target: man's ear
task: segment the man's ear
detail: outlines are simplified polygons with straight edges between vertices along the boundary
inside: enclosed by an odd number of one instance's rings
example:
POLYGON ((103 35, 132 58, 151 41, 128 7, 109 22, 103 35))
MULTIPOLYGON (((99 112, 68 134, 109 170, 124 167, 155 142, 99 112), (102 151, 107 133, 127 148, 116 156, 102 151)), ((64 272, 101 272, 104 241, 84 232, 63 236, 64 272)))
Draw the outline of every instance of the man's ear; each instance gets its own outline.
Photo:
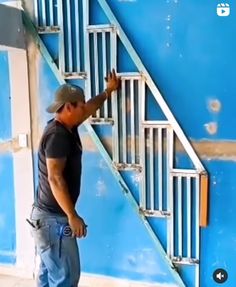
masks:
POLYGON ((66 111, 71 112, 71 104, 69 103, 65 103, 65 107, 66 111))

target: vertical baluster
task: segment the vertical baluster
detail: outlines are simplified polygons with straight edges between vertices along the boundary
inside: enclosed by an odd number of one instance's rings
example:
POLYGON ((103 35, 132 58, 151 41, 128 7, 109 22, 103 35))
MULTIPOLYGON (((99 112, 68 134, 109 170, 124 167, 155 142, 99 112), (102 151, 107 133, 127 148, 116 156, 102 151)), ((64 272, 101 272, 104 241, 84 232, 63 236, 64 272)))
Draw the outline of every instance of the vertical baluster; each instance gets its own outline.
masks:
POLYGON ((199 259, 200 253, 199 246, 200 248, 200 240, 199 242, 200 236, 200 232, 199 228, 200 222, 199 224, 200 208, 200 186, 199 182, 200 180, 199 176, 198 176, 195 181, 196 183, 195 196, 196 206, 195 221, 196 221, 195 225, 196 231, 195 229, 196 237, 196 250, 195 255, 196 253, 196 258, 199 259))
MULTIPOLYGON (((111 70, 113 67, 116 71, 117 67, 117 36, 116 31, 117 30, 113 29, 112 30, 110 33, 110 66, 111 70)), ((114 91, 111 100, 111 116, 113 117, 114 121, 114 122, 118 122, 118 110, 117 91, 114 91)), ((119 154, 119 147, 118 143, 120 143, 118 135, 118 127, 115 134, 115 137, 113 137, 114 152, 115 154, 119 154)), ((125 112, 127 110, 122 110, 122 112, 125 112)), ((110 101, 110 99, 107 100, 110 101)), ((125 92, 124 95, 125 97, 125 92)), ((122 124, 124 123, 119 123, 122 124)))
POLYGON ((135 156, 136 152, 135 147, 135 115, 134 98, 134 80, 132 79, 130 79, 130 114, 131 132, 130 136, 131 146, 131 163, 134 164, 135 164, 135 156))
POLYGON ((167 132, 167 206, 168 210, 170 213, 170 217, 168 221, 168 236, 167 253, 170 258, 174 255, 174 204, 173 183, 173 174, 172 176, 171 171, 173 168, 173 154, 174 140, 173 129, 168 127, 167 132))
POLYGON ((136 83, 135 86, 137 92, 136 99, 137 99, 135 102, 136 106, 135 111, 136 111, 135 124, 135 128, 137 135, 136 133, 135 138, 136 152, 135 157, 135 163, 138 165, 140 162, 140 143, 139 139, 141 130, 140 127, 141 118, 140 113, 140 108, 139 108, 141 101, 141 96, 142 98, 140 87, 141 78, 140 78, 134 83, 136 83))
POLYGON ((38 1, 40 0, 34 0, 34 15, 35 25, 36 27, 39 26, 39 16, 38 5, 38 1))
POLYGON ((64 20, 63 13, 63 0, 58 0, 58 25, 60 26, 59 43, 59 69, 62 75, 65 71, 65 54, 64 37, 64 27, 63 18, 64 20))
MULTIPOLYGON (((122 121, 121 117, 118 116, 119 108, 118 104, 114 107, 113 108, 113 115, 114 123, 112 127, 112 139, 113 145, 112 143, 113 153, 113 161, 119 164, 120 160, 122 161, 120 153, 120 148, 118 147, 122 146, 121 141, 119 134, 121 130, 120 128, 122 125, 122 121)), ((123 151, 122 148, 121 150, 123 151)), ((120 97, 120 94, 119 95, 120 97)))
MULTIPOLYGON (((97 32, 95 32, 93 33, 94 39, 93 37, 94 43, 93 41, 94 58, 94 69, 95 85, 95 94, 98 95, 99 93, 99 75, 98 58, 98 41, 97 36, 98 38, 97 32)), ((100 108, 96 113, 97 118, 100 118, 100 108)))
MULTIPOLYGON (((117 69, 117 39, 116 30, 112 30, 112 31, 106 34, 104 34, 103 39, 103 47, 104 55, 103 60, 104 76, 107 75, 108 71, 108 66, 111 68, 117 69), (110 39, 110 50, 106 49, 106 40, 108 36, 110 39), (107 63, 107 61, 106 57, 110 55, 110 63, 107 63)), ((111 99, 108 99, 105 104, 104 109, 105 116, 110 117, 111 114, 112 119, 113 117, 114 122, 113 129, 114 130, 113 137, 113 154, 117 154, 116 155, 119 162, 121 158, 119 155, 119 147, 121 143, 119 135, 119 126, 123 124, 120 120, 118 123, 118 108, 117 91, 114 91, 111 99), (112 101, 110 114, 108 106, 109 107, 108 105, 110 101, 112 101)), ((104 82, 105 86, 107 85, 104 82)))
POLYGON ((121 85, 122 109, 122 138, 123 156, 123 163, 127 163, 127 126, 126 121, 127 115, 126 100, 126 96, 125 81, 126 80, 122 79, 121 85))
POLYGON ((41 9, 42 14, 41 12, 42 18, 42 26, 45 27, 47 26, 46 21, 46 9, 45 0, 42 0, 41 3, 41 7, 42 11, 41 9))
POLYGON ((192 228, 191 223, 192 219, 191 212, 192 207, 191 188, 191 178, 189 177, 187 177, 187 257, 189 258, 193 257, 191 255, 191 242, 192 236, 191 238, 192 228))
POLYGON ((54 26, 54 20, 53 5, 53 0, 49 1, 49 24, 50 26, 54 26))
POLYGON ((58 5, 58 1, 60 0, 55 0, 55 3, 53 0, 53 10, 54 20, 54 24, 55 26, 59 26, 58 13, 59 6, 58 5))
POLYGON ((90 34, 87 30, 87 28, 89 24, 89 0, 84 0, 83 3, 83 31, 85 36, 84 43, 84 53, 85 65, 85 69, 87 73, 87 79, 85 82, 86 96, 86 100, 89 100, 91 97, 91 81, 92 83, 91 74, 91 68, 90 49, 90 34))
POLYGON ((75 53, 76 59, 76 65, 75 70, 76 72, 80 72, 81 71, 80 54, 80 17, 79 19, 80 14, 79 5, 79 1, 77 0, 75 0, 75 44, 74 42, 76 49, 75 53))
POLYGON ((153 128, 150 128, 149 131, 149 152, 150 152, 149 156, 150 162, 149 160, 150 167, 149 165, 150 177, 150 206, 151 210, 154 210, 154 152, 153 131, 154 133, 153 128))
POLYGON ((183 227, 182 210, 183 209, 182 202, 182 178, 183 177, 179 176, 177 178, 177 191, 178 201, 177 199, 178 205, 178 216, 177 214, 178 220, 178 225, 177 223, 178 229, 178 256, 182 257, 183 253, 183 227))
POLYGON ((73 67, 72 50, 72 37, 71 20, 71 13, 70 0, 67 0, 67 10, 66 8, 67 14, 67 37, 68 49, 67 53, 68 59, 68 72, 73 72, 73 67))
POLYGON ((146 101, 145 84, 145 82, 142 77, 139 86, 140 84, 141 98, 139 110, 140 114, 140 119, 141 121, 140 120, 141 125, 145 123, 144 122, 146 119, 145 115, 146 101))
POLYGON ((162 128, 158 128, 158 206, 159 210, 163 211, 163 166, 163 156, 162 143, 163 137, 162 132, 162 128))
MULTIPOLYGON (((102 33, 102 52, 103 68, 103 79, 104 77, 103 84, 103 88, 105 91, 106 85, 105 77, 107 76, 107 57, 106 40, 106 33, 104 30, 102 33)), ((108 102, 107 100, 104 104, 104 117, 107 118, 108 118, 108 102)), ((116 107, 112 107, 115 109, 116 109, 116 107)))
POLYGON ((139 103, 139 129, 140 133, 139 138, 139 150, 140 162, 139 162, 142 167, 142 178, 140 186, 140 206, 145 209, 146 209, 146 153, 145 149, 146 151, 145 145, 146 147, 145 134, 145 130, 143 126, 145 119, 145 83, 142 78, 139 82, 139 88, 141 99, 139 103))
POLYGON ((143 181, 142 198, 142 205, 145 210, 147 209, 147 129, 145 128, 143 128, 144 135, 143 138, 144 143, 143 158, 142 173, 143 171, 143 181))

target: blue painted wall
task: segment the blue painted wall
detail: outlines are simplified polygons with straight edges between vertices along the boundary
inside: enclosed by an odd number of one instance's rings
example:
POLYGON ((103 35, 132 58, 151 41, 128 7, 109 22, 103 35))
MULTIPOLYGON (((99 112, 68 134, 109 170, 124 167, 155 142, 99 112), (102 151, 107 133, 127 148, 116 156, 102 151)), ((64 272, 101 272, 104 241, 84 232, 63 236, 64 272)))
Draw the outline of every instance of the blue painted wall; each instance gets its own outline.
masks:
POLYGON ((235 286, 236 282, 235 271, 235 267, 236 249, 235 245, 236 235, 236 231, 234 227, 235 223, 236 205, 236 196, 235 192, 236 188, 235 167, 235 161, 226 161, 212 160, 206 163, 206 164, 211 174, 211 184, 210 189, 211 189, 210 212, 210 224, 208 228, 202 230, 202 238, 201 242, 202 246, 201 254, 202 264, 202 274, 201 278, 202 286, 217 286, 212 277, 214 270, 221 268, 225 269, 228 273, 230 279, 221 286, 235 286))
MULTIPOLYGON (((13 166, 13 159, 11 153, 6 152, 4 153, 0 153, 0 262, 5 264, 8 263, 14 263, 15 261, 16 235, 15 237, 15 212, 14 189, 13 166)), ((11 139, 11 107, 10 86, 9 79, 8 56, 7 52, 0 51, 0 84, 1 88, 0 93, 0 112, 1 116, 0 125, 0 142, 3 143, 11 139)))
MULTIPOLYGON (((234 77, 236 69, 236 57, 234 52, 236 48, 236 41, 233 36, 236 32, 236 3, 232 1, 225 1, 231 4, 231 15, 227 17, 218 17, 216 11, 217 1, 191 0, 168 0, 164 1, 148 0, 127 1, 107 0, 109 4, 121 25, 155 82, 159 87, 168 104, 189 138, 198 140, 205 139, 212 140, 235 139, 233 131, 235 122, 229 119, 234 119, 234 111, 236 84, 234 77), (218 99, 222 104, 222 108, 219 114, 210 112, 208 106, 211 99, 218 99), (203 125, 213 121, 219 124, 218 134, 209 135, 203 125)), ((99 5, 91 5, 94 7, 92 17, 98 17, 99 11, 99 5)), ((101 12, 97 22, 102 22, 104 18, 101 12)))
POLYGON ((118 185, 114 180, 106 164, 98 153, 84 152, 83 179, 82 192, 78 207, 78 211, 85 217, 88 224, 88 238, 80 241, 83 268, 84 272, 103 274, 108 276, 112 276, 132 279, 140 281, 151 281, 168 284, 174 283, 174 281, 164 263, 162 263, 161 256, 155 251, 155 247, 139 217, 135 214, 126 198, 118 185))

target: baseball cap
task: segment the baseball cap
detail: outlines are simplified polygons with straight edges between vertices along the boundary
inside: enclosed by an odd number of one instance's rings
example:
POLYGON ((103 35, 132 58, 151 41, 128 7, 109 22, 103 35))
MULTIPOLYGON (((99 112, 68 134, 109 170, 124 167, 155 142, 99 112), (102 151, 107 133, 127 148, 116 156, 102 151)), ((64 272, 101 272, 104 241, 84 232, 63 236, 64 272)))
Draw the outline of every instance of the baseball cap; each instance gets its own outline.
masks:
POLYGON ((85 99, 84 92, 82 88, 78 86, 70 84, 63 84, 56 90, 55 95, 54 101, 46 110, 47 112, 52 113, 56 113, 65 103, 83 101, 84 103, 85 99))

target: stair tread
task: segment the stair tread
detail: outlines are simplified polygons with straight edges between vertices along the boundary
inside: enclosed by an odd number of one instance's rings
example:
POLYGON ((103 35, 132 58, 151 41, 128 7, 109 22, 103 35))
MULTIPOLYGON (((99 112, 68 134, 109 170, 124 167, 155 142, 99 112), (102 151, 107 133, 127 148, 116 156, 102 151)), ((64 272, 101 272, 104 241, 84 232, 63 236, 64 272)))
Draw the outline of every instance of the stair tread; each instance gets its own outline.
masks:
POLYGON ((59 33, 60 31, 60 27, 58 26, 38 26, 37 29, 39 34, 50 34, 59 33))

